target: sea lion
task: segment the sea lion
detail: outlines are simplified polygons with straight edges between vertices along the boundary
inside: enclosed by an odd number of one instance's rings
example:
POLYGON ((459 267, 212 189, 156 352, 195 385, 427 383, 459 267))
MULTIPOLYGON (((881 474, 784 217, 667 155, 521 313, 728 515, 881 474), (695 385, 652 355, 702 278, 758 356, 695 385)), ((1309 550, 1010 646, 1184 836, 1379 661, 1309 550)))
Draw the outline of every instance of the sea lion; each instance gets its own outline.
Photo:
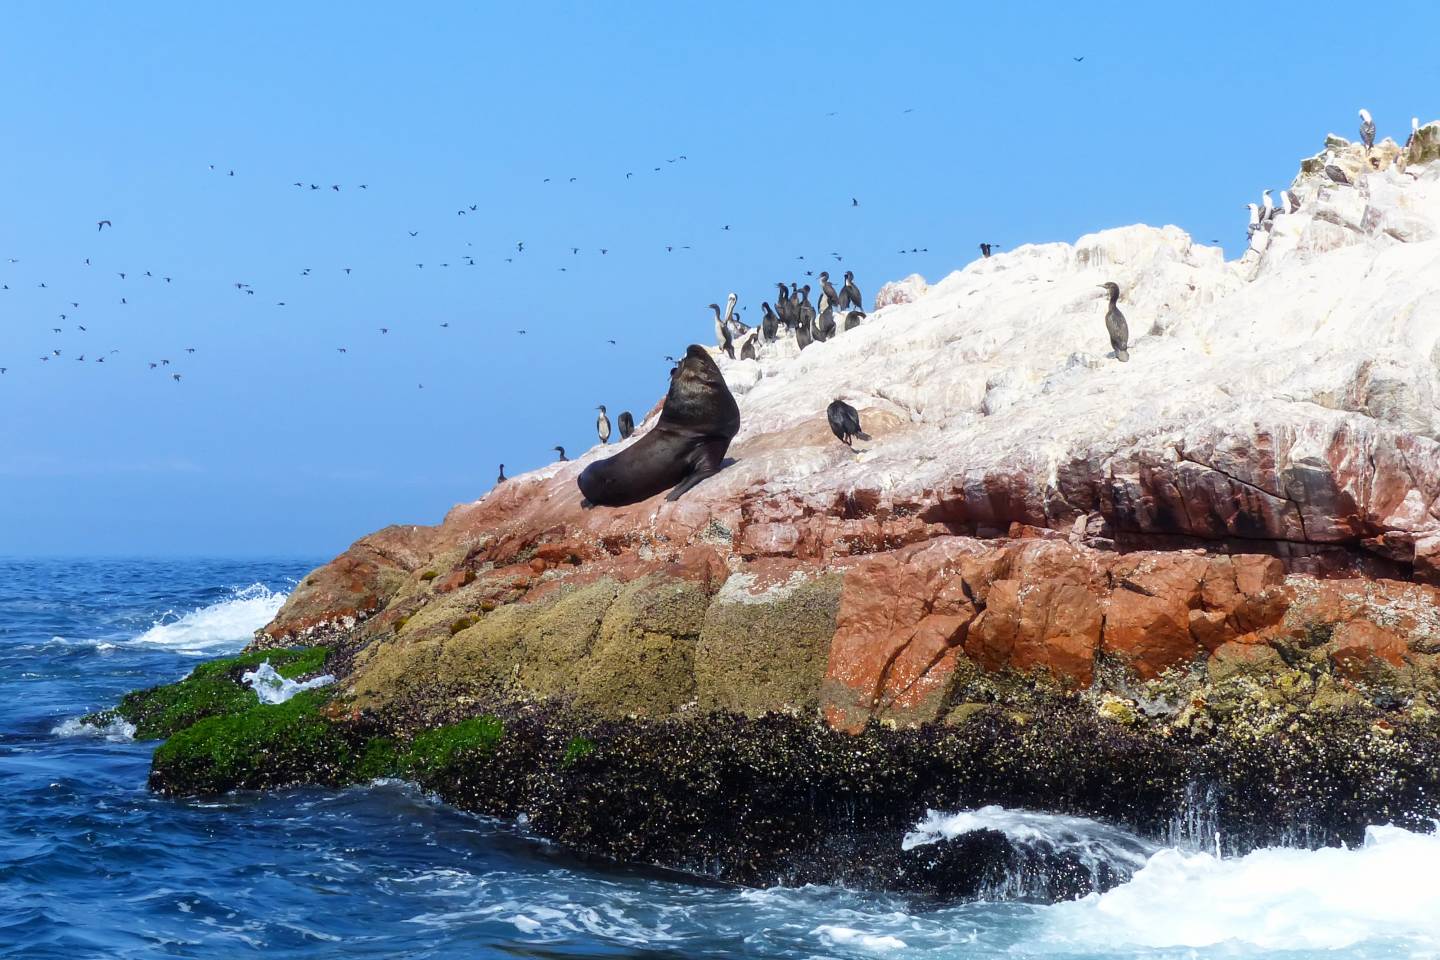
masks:
POLYGON ((633 444, 612 457, 588 465, 576 480, 588 505, 623 506, 643 501, 669 488, 667 500, 674 501, 702 481, 719 471, 728 447, 740 428, 739 408, 715 362, 704 347, 692 344, 672 375, 669 390, 656 425, 633 444))

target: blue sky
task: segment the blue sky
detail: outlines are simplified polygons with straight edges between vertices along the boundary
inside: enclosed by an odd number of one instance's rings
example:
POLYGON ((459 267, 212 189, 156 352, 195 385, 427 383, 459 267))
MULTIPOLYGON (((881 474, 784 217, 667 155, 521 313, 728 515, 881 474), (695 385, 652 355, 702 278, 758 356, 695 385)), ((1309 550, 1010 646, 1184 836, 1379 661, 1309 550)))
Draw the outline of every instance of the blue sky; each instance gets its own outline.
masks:
POLYGON ((1244 243, 1245 203, 1286 184, 1329 129, 1353 137, 1360 105, 1372 109, 1383 137, 1439 115, 1440 65, 1416 44, 1440 27, 1436 4, 1310 4, 1283 19, 1252 3, 1170 4, 308 4, 8 4, 0 12, 0 322, 0 554, 328 555, 387 522, 437 522, 452 504, 484 493, 502 461, 511 475, 547 462, 556 443, 578 452, 593 443, 594 405, 644 414, 665 391, 668 355, 713 335, 706 305, 735 290, 753 318, 777 281, 845 259, 868 299, 883 281, 918 271, 933 281, 971 260, 981 239, 1012 247, 1135 222, 1173 223, 1237 256, 1244 243))

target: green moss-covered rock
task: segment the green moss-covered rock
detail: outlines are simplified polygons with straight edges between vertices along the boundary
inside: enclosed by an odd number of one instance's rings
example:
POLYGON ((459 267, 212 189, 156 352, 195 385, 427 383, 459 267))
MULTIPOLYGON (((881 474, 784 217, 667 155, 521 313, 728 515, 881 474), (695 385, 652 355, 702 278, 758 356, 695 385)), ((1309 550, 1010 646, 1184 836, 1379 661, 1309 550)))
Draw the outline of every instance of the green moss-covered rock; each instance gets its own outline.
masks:
POLYGON ((261 650, 199 664, 184 680, 129 693, 114 710, 84 718, 88 722, 103 722, 115 715, 136 726, 136 739, 146 740, 166 738, 206 717, 238 713, 259 704, 258 696, 240 678, 267 660, 283 678, 294 679, 321 672, 328 655, 327 648, 309 647, 286 650, 261 650))
POLYGON ((458 765, 475 763, 492 753, 504 735, 505 725, 499 718, 487 715, 428 730, 416 736, 402 760, 403 767, 422 776, 439 774, 458 765))
POLYGON ((356 757, 351 740, 340 727, 322 715, 321 709, 330 696, 326 690, 300 692, 285 703, 273 705, 259 704, 236 713, 208 717, 172 735, 153 755, 150 786, 163 793, 205 794, 237 789, 277 788, 304 783, 336 785, 353 780, 356 757))

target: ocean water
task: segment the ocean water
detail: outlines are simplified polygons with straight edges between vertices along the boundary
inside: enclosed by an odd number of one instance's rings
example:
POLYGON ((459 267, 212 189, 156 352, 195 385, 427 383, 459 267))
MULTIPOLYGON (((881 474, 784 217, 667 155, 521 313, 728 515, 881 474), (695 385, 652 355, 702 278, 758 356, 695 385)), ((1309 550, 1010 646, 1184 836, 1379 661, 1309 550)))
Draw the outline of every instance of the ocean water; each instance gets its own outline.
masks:
POLYGON ((1117 863, 1132 879, 1105 894, 1057 905, 993 902, 940 906, 828 887, 750 890, 689 881, 660 873, 577 860, 514 825, 457 813, 405 784, 389 782, 333 793, 311 790, 179 802, 151 796, 144 787, 152 744, 132 742, 125 729, 94 730, 74 721, 136 687, 181 677, 200 659, 238 650, 312 564, 208 561, 0 561, 0 956, 33 958, 234 957, 576 958, 580 957, 987 958, 1417 958, 1440 958, 1440 838, 1377 825, 1360 850, 1264 850, 1220 861, 1206 851, 1162 848, 1114 827, 1032 811, 952 810, 934 812, 895 843, 929 844, 980 826, 1001 829, 1016 842, 1048 841, 1117 863))

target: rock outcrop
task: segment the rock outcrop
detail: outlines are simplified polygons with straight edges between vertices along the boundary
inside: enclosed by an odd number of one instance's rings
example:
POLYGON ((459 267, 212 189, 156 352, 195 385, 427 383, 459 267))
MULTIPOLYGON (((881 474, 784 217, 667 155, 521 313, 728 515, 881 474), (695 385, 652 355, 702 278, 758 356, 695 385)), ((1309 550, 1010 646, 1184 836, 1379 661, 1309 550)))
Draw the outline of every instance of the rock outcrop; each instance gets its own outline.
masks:
POLYGON ((611 446, 515 478, 429 527, 387 528, 305 578, 256 645, 323 642, 337 647, 340 680, 357 708, 444 712, 456 700, 557 699, 603 716, 785 711, 819 715, 846 731, 876 720, 901 725, 956 716, 977 676, 1028 675, 1063 687, 1116 690, 1190 671, 1221 678, 1305 660, 1345 683, 1363 677, 1414 693, 1434 687, 1440 637, 1440 177, 1434 124, 1407 151, 1382 143, 1371 166, 1359 148, 1333 137, 1294 181, 1302 209, 1278 217, 1238 262, 1170 227, 1131 226, 995 254, 928 286, 918 276, 880 289, 876 310, 857 328, 801 352, 790 342, 768 347, 758 361, 719 361, 742 412, 731 465, 672 504, 660 498, 625 508, 582 510, 575 475, 611 446), (1099 283, 1118 282, 1131 332, 1129 363, 1110 356, 1099 283), (849 450, 829 434, 823 408, 837 396, 857 407, 872 441, 849 450), (1326 161, 1342 165, 1354 185, 1337 186, 1322 174, 1326 161))

